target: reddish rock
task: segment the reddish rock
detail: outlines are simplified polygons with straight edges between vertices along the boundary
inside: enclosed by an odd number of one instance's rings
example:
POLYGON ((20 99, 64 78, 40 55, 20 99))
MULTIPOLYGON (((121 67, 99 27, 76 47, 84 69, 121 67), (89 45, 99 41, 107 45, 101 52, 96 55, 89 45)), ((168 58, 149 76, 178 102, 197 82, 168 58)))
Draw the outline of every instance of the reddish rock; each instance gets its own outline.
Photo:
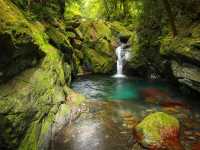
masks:
POLYGON ((187 104, 186 104, 182 101, 179 100, 179 101, 171 99, 167 99, 169 100, 162 101, 160 105, 164 107, 178 107, 176 106, 181 107, 189 108, 187 104))
POLYGON ((146 98, 152 97, 150 98, 154 99, 163 100, 169 99, 169 95, 166 93, 158 89, 154 88, 147 88, 149 89, 145 89, 142 91, 142 95, 146 98))
POLYGON ((174 117, 165 113, 161 112, 155 112, 157 113, 153 113, 144 118, 144 120, 137 125, 134 130, 134 135, 138 142, 142 144, 145 147, 151 150, 159 150, 163 149, 168 150, 182 150, 182 147, 179 141, 179 133, 180 125, 178 120, 174 117))
POLYGON ((197 143, 193 144, 193 145, 191 150, 200 150, 200 143, 197 143))

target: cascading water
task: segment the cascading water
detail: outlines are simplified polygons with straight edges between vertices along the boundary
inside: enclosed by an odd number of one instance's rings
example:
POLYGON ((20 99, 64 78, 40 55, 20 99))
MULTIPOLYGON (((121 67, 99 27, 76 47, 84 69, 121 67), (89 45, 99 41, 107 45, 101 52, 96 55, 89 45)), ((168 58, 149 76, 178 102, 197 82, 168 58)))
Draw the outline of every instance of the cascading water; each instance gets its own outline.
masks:
POLYGON ((119 78, 127 77, 123 74, 123 65, 125 57, 125 54, 123 46, 124 48, 124 44, 123 43, 118 47, 116 48, 117 62, 117 72, 115 76, 114 74, 114 77, 119 78))

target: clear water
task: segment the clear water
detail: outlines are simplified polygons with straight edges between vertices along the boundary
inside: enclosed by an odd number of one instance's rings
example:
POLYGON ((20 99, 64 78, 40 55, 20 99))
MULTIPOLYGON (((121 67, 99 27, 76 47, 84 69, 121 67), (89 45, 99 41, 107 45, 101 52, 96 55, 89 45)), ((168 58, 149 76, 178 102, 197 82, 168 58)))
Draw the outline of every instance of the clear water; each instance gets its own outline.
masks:
POLYGON ((106 100, 123 100, 132 101, 141 100, 142 96, 142 91, 149 88, 153 88, 158 89, 169 94, 174 97, 179 96, 173 92, 171 92, 175 90, 170 85, 165 82, 159 81, 146 81, 141 79, 135 78, 113 78, 109 76, 96 75, 92 75, 92 76, 83 77, 79 78, 72 83, 72 87, 75 91, 79 92, 84 95, 89 99, 97 100, 101 99, 106 100))
POLYGON ((112 78, 111 76, 95 75, 90 75, 92 76, 81 77, 75 80, 72 84, 72 88, 76 91, 86 96, 87 99, 92 100, 106 100, 117 101, 122 100, 120 101, 139 102, 144 102, 150 97, 154 99, 158 99, 160 101, 169 101, 167 100, 178 102, 176 101, 180 101, 183 102, 191 107, 193 111, 199 111, 200 102, 197 96, 196 98, 193 97, 187 97, 181 94, 177 89, 177 88, 164 81, 151 80, 151 81, 141 79, 132 77, 122 78, 112 78))
MULTIPOLYGON (((127 119, 123 114, 129 114, 131 118, 141 121, 146 116, 154 112, 161 111, 175 116, 180 122, 181 127, 180 134, 180 141, 185 150, 191 150, 195 143, 200 143, 200 123, 199 102, 198 98, 186 97, 180 94, 176 88, 165 82, 159 81, 147 81, 136 78, 112 78, 111 76, 93 75, 92 76, 82 77, 75 80, 72 84, 72 88, 76 91, 87 97, 89 99, 84 104, 84 111, 77 120, 76 120, 69 126, 62 129, 52 142, 52 150, 91 150, 89 149, 96 150, 131 150, 134 143, 133 129, 135 121, 126 121, 127 119)), ((141 148, 139 149, 143 150, 145 149, 141 148)))

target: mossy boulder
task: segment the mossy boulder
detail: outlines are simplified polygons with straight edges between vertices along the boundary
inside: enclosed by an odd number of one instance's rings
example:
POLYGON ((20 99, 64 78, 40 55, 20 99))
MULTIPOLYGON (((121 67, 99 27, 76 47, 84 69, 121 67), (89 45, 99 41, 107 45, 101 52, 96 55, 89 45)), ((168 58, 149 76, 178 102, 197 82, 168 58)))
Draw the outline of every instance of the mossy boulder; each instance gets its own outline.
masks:
POLYGON ((165 148, 170 150, 174 150, 174 147, 178 148, 179 146, 180 148, 178 137, 179 139, 179 133, 180 125, 178 120, 174 117, 165 113, 161 112, 157 112, 152 114, 151 114, 146 117, 137 125, 135 129, 137 138, 140 143, 145 147, 152 149, 163 149, 165 148))

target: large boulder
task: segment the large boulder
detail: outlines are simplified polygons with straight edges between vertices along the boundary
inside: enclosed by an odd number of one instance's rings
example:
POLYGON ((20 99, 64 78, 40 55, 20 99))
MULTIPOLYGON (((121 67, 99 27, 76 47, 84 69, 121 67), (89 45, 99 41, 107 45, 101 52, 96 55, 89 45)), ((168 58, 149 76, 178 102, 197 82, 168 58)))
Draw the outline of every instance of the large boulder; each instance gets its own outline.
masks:
POLYGON ((192 89, 199 92, 200 94, 200 68, 194 65, 189 64, 187 63, 183 63, 181 64, 175 61, 172 61, 171 67, 174 75, 178 81, 179 82, 186 85, 192 89))
POLYGON ((176 150, 180 149, 179 140, 178 141, 179 136, 179 132, 180 126, 179 121, 174 117, 165 113, 161 112, 157 112, 152 114, 151 114, 144 118, 143 121, 138 124, 135 129, 135 133, 138 140, 143 146, 151 149, 155 149, 158 150, 163 149, 172 150, 176 150))

